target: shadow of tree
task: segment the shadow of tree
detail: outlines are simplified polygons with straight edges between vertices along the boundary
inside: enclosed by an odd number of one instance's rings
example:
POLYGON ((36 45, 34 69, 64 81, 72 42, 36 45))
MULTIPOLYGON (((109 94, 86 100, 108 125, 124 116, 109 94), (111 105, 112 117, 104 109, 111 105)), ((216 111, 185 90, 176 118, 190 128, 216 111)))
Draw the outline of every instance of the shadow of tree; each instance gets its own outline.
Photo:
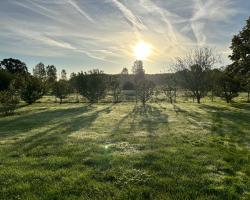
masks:
POLYGON ((82 107, 56 109, 56 110, 46 110, 39 111, 35 113, 25 115, 25 114, 19 117, 12 119, 11 118, 5 119, 0 121, 0 138, 2 138, 10 136, 15 135, 21 132, 25 132, 45 126, 49 124, 54 124, 59 123, 65 119, 85 113, 94 108, 91 107, 86 105, 82 107))
POLYGON ((130 127, 128 130, 129 133, 133 133, 137 131, 147 131, 150 135, 154 135, 160 124, 164 124, 168 123, 168 115, 163 113, 160 109, 154 106, 150 105, 146 105, 146 107, 141 106, 137 104, 136 103, 132 111, 127 114, 121 119, 119 121, 116 125, 112 132, 113 132, 114 135, 117 131, 120 131, 121 127, 126 120, 129 120, 128 124, 129 122, 130 127))
MULTIPOLYGON (((107 113, 111 112, 111 105, 104 108, 87 112, 92 109, 86 106, 79 108, 65 109, 58 111, 59 110, 44 112, 30 116, 31 117, 42 117, 46 118, 45 123, 54 117, 58 117, 57 122, 52 127, 42 131, 38 131, 34 134, 28 135, 22 139, 19 140, 14 143, 11 148, 13 149, 19 149, 20 151, 32 153, 32 149, 37 149, 35 148, 41 147, 41 149, 45 149, 51 147, 55 150, 61 145, 65 144, 67 141, 67 136, 73 132, 90 127, 93 122, 97 119, 99 115, 103 113, 107 113)), ((40 123, 40 127, 42 127, 44 123, 40 123)), ((42 151, 45 152, 47 151, 42 151)))
POLYGON ((229 136, 237 142, 241 143, 245 143, 245 142, 249 143, 249 134, 247 134, 247 130, 248 132, 250 128, 249 118, 250 120, 250 113, 249 111, 245 112, 223 108, 210 105, 200 105, 200 108, 204 109, 209 115, 208 114, 208 119, 212 121, 211 132, 214 133, 219 134, 222 136, 229 136))

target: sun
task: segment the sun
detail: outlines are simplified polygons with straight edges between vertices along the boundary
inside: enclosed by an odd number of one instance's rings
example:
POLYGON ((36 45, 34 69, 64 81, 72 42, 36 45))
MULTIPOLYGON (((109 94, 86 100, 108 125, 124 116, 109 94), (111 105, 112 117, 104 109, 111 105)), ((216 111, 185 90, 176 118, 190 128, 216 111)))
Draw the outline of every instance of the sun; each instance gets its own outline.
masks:
POLYGON ((151 53, 151 45, 143 41, 141 41, 137 43, 133 50, 134 50, 134 56, 135 56, 137 60, 143 60, 147 58, 151 53))

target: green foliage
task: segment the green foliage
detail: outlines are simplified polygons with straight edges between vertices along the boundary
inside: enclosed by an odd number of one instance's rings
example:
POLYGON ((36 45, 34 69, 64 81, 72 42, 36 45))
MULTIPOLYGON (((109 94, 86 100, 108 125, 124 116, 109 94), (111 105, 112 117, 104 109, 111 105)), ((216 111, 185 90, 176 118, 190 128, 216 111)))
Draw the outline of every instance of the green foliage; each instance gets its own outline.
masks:
POLYGON ((134 90, 135 87, 133 83, 129 81, 127 81, 123 84, 123 88, 121 89, 126 90, 134 90))
POLYGON ((28 72, 28 70, 25 63, 17 59, 10 58, 8 59, 3 59, 0 63, 0 67, 1 67, 6 70, 8 70, 6 71, 12 74, 27 74, 28 72))
POLYGON ((230 57, 233 62, 229 67, 228 65, 227 71, 232 74, 231 75, 238 79, 239 79, 241 85, 241 89, 247 92, 248 92, 248 101, 250 101, 249 92, 250 94, 250 88, 249 84, 250 76, 250 16, 249 18, 246 25, 239 34, 234 36, 232 40, 232 44, 230 48, 232 49, 232 54, 230 57))
POLYGON ((48 65, 46 68, 46 75, 47 81, 46 79, 48 90, 50 90, 54 87, 53 86, 57 79, 57 70, 55 66, 53 65, 48 65))
POLYGON ((77 85, 77 89, 82 96, 83 96, 90 101, 88 102, 95 103, 102 99, 106 96, 107 88, 107 83, 105 76, 103 72, 97 69, 95 70, 90 71, 87 73, 78 73, 77 77, 76 78, 77 85))
POLYGON ((14 91, 10 90, 6 90, 4 91, 0 91, 0 112, 4 114, 5 115, 13 114, 15 110, 16 109, 19 102, 19 98, 16 96, 14 91))
POLYGON ((13 75, 8 72, 7 71, 0 68, 0 91, 5 90, 7 90, 8 89, 11 82, 13 78, 13 75))
POLYGON ((24 80, 23 84, 21 88, 20 93, 22 100, 29 104, 35 103, 34 102, 42 97, 44 93, 44 89, 42 81, 38 78, 31 76, 27 76, 24 80))
POLYGON ((238 80, 234 77, 229 74, 225 71, 224 72, 220 72, 220 75, 218 75, 216 83, 216 92, 217 96, 219 96, 223 99, 225 99, 227 103, 229 103, 233 100, 232 99, 238 96, 238 92, 240 91, 240 84, 239 80, 238 80))
POLYGON ((53 93, 56 97, 60 99, 60 105, 62 102, 62 100, 66 98, 70 93, 70 87, 68 81, 64 80, 60 80, 54 84, 53 89, 53 93))
POLYGON ((33 76, 37 77, 38 78, 42 81, 45 82, 46 80, 46 71, 45 66, 44 64, 40 62, 40 63, 37 64, 33 70, 33 76))

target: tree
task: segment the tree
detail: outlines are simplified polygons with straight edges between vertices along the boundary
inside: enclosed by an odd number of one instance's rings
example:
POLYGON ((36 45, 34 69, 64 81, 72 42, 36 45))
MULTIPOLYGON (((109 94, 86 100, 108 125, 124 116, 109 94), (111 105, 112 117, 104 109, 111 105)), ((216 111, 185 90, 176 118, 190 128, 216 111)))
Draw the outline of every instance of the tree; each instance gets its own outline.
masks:
POLYGON ((73 73, 75 72, 71 73, 69 83, 70 88, 73 94, 74 92, 76 95, 76 102, 78 102, 79 104, 80 99, 79 101, 79 96, 80 86, 78 84, 78 80, 79 76, 75 73, 73 73))
POLYGON ((217 77, 216 86, 217 84, 216 90, 216 94, 223 99, 225 99, 227 103, 229 103, 231 102, 233 98, 238 96, 238 93, 240 89, 240 84, 239 80, 238 80, 234 77, 227 73, 227 71, 221 71, 219 75, 217 77))
POLYGON ((146 102, 147 102, 154 93, 154 89, 155 85, 152 81, 146 80, 142 80, 138 85, 138 96, 144 107, 145 107, 146 102))
POLYGON ((37 64, 33 70, 33 76, 38 78, 42 80, 43 81, 47 80, 46 79, 46 74, 45 65, 41 62, 37 64))
POLYGON ((122 89, 125 90, 134 90, 135 87, 133 83, 129 81, 126 81, 123 85, 122 89))
POLYGON ((64 68, 61 72, 61 79, 63 80, 67 80, 67 74, 65 69, 64 68))
POLYGON ((175 76, 176 75, 172 74, 165 80, 165 84, 162 86, 162 90, 163 92, 166 96, 171 104, 175 102, 176 102, 176 97, 177 87, 177 83, 175 77, 175 76))
POLYGON ((53 65, 49 65, 46 67, 46 71, 47 79, 46 81, 49 89, 52 89, 55 82, 56 82, 57 78, 57 70, 55 66, 53 65))
POLYGON ((10 89, 9 90, 1 91, 0 92, 0 105, 1 103, 0 111, 5 115, 13 114, 15 110, 16 109, 19 102, 19 98, 16 96, 14 91, 10 89))
POLYGON ((120 81, 116 78, 114 78, 110 77, 112 78, 110 83, 110 87, 112 92, 113 99, 113 103, 118 103, 120 101, 121 89, 120 81))
POLYGON ((10 58, 8 59, 4 59, 0 62, 0 66, 4 69, 8 71, 9 73, 14 74, 27 74, 28 72, 28 70, 25 63, 17 59, 10 58))
POLYGON ((6 71, 7 70, 1 69, 0 70, 0 91, 5 90, 7 90, 10 84, 13 79, 13 75, 6 71))
POLYGON ((66 98, 70 93, 69 83, 65 80, 61 80, 63 79, 60 80, 54 84, 53 90, 53 94, 56 95, 54 96, 60 99, 60 105, 62 102, 62 100, 66 98))
POLYGON ((221 75, 221 70, 223 69, 219 69, 215 68, 217 69, 213 69, 208 72, 208 86, 209 90, 211 93, 211 99, 212 103, 214 101, 214 97, 217 89, 218 89, 218 80, 221 75))
POLYGON ((232 40, 232 44, 230 48, 232 49, 232 55, 229 56, 233 63, 229 66, 227 70, 234 76, 236 76, 238 80, 239 79, 241 84, 241 88, 248 93, 248 102, 250 102, 250 89, 249 85, 250 75, 250 16, 249 19, 245 22, 247 22, 246 25, 239 34, 234 36, 232 40))
POLYGON ((139 60, 136 60, 134 63, 133 68, 132 66, 132 71, 134 75, 135 88, 136 98, 136 104, 138 100, 139 87, 141 86, 139 86, 140 82, 142 82, 144 79, 145 81, 145 70, 143 68, 143 62, 139 60))
POLYGON ((45 94, 47 90, 47 82, 46 80, 47 78, 45 66, 42 62, 41 62, 37 64, 33 70, 33 76, 41 80, 43 89, 43 94, 45 94))
POLYGON ((40 99, 43 95, 44 90, 43 87, 42 81, 38 78, 31 76, 29 76, 25 78, 23 85, 20 92, 21 97, 26 103, 31 104, 35 102, 36 100, 40 99))
POLYGON ((121 74, 122 75, 128 75, 129 73, 127 68, 123 68, 121 74))
POLYGON ((77 87, 79 91, 79 93, 87 99, 92 103, 98 102, 101 99, 105 98, 106 94, 107 86, 104 73, 101 71, 97 69, 95 69, 87 73, 87 72, 84 73, 82 72, 78 74, 76 79, 77 83, 77 87))
POLYGON ((211 69, 213 66, 218 60, 210 48, 200 48, 192 51, 183 58, 178 58, 176 64, 177 74, 179 77, 178 79, 183 87, 189 90, 193 93, 194 98, 196 98, 197 102, 200 103, 200 99, 206 95, 209 89, 208 84, 209 83, 208 74, 211 69))

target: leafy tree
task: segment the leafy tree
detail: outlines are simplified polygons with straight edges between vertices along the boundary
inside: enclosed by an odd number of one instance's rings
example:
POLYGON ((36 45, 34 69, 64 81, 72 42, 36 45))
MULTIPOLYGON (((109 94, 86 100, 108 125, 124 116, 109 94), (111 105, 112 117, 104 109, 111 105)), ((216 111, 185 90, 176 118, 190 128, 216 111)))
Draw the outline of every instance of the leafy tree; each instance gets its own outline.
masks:
POLYGON ((232 55, 229 56, 233 62, 227 69, 233 76, 237 76, 237 79, 239 79, 241 84, 241 88, 247 92, 248 94, 248 100, 250 103, 250 89, 249 85, 250 75, 250 16, 247 21, 246 25, 239 34, 234 36, 232 40, 232 44, 230 48, 232 49, 232 55))
POLYGON ((1 91, 0 92, 0 111, 5 115, 13 114, 15 110, 16 109, 19 102, 19 98, 16 96, 14 91, 10 89, 9 90, 1 91))
POLYGON ((53 86, 57 79, 57 70, 55 66, 53 65, 48 65, 46 68, 47 82, 47 86, 48 84, 49 89, 53 88, 53 86))
POLYGON ((123 68, 121 74, 122 75, 128 75, 129 73, 127 68, 123 68))
POLYGON ((121 89, 126 90, 134 90, 135 87, 133 83, 129 81, 127 81, 123 84, 123 88, 121 89))
POLYGON ((221 75, 221 70, 219 69, 213 69, 209 71, 208 74, 208 86, 209 90, 211 93, 211 99, 212 103, 214 101, 214 97, 217 89, 218 87, 217 82, 219 78, 221 75))
POLYGON ((46 79, 46 72, 45 65, 41 62, 37 64, 33 70, 33 76, 38 78, 42 80, 43 81, 47 80, 46 79))
POLYGON ((10 84, 13 79, 13 75, 6 71, 7 70, 1 69, 0 70, 0 91, 5 90, 7 90, 10 84))
POLYGON ((231 102, 233 98, 238 96, 238 93, 240 89, 240 84, 239 80, 238 80, 234 77, 229 74, 225 71, 221 72, 220 73, 217 77, 216 86, 217 84, 216 91, 217 96, 219 96, 223 99, 225 99, 227 103, 229 103, 231 102))
POLYGON ((186 89, 190 90, 192 92, 198 103, 200 103, 200 99, 206 95, 209 89, 209 83, 208 74, 212 67, 217 61, 216 57, 213 53, 211 49, 207 48, 200 48, 193 51, 192 51, 183 58, 178 58, 176 64, 177 74, 179 77, 180 84, 186 89))
POLYGON ((154 93, 154 89, 155 85, 152 81, 146 80, 142 80, 138 85, 138 96, 144 107, 145 107, 146 102, 147 102, 154 93))
POLYGON ((48 88, 47 87, 47 82, 46 80, 47 78, 45 66, 42 62, 41 62, 37 64, 33 70, 33 76, 41 80, 43 88, 43 94, 45 94, 48 88))
POLYGON ((26 103, 31 104, 35 102, 36 100, 40 99, 43 95, 44 90, 43 87, 42 81, 38 78, 31 76, 29 76, 25 78, 23 85, 20 92, 22 100, 24 100, 26 103))
POLYGON ((0 62, 0 66, 4 69, 8 71, 9 73, 14 74, 27 74, 28 72, 28 70, 25 63, 17 59, 10 58, 8 59, 4 59, 0 62))
POLYGON ((134 75, 135 88, 136 98, 136 103, 138 100, 139 91, 140 85, 139 87, 141 81, 145 80, 145 70, 143 68, 143 62, 139 60, 136 60, 134 63, 133 68, 132 66, 132 71, 134 75))
POLYGON ((76 102, 79 102, 79 91, 80 91, 77 79, 79 78, 76 73, 71 73, 69 82, 70 90, 73 91, 71 92, 76 94, 76 102))
POLYGON ((86 72, 84 73, 82 72, 78 74, 76 79, 77 83, 77 87, 79 91, 79 93, 87 99, 92 103, 98 102, 101 99, 105 98, 106 94, 107 86, 104 73, 101 71, 97 69, 90 71, 87 74, 86 72))
POLYGON ((54 84, 53 90, 53 94, 58 98, 60 99, 60 105, 62 102, 62 100, 66 98, 70 93, 70 89, 68 81, 64 80, 60 79, 62 80, 60 80, 54 84))
POLYGON ((110 81, 110 86, 112 93, 113 99, 113 103, 118 103, 120 101, 121 89, 120 81, 116 78, 112 78, 111 83, 110 81))
POLYGON ((65 69, 64 68, 61 72, 61 79, 63 80, 67 80, 67 74, 65 69))

